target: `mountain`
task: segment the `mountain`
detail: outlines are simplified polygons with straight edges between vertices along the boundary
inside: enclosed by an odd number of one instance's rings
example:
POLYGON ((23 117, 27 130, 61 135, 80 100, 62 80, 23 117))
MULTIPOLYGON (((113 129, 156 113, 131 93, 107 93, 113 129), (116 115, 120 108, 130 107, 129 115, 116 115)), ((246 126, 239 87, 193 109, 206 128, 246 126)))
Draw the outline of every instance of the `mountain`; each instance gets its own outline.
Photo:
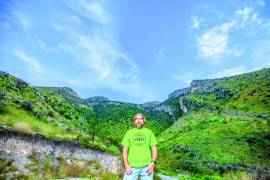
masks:
POLYGON ((0 71, 0 123, 1 127, 4 127, 24 132, 37 133, 49 138, 60 138, 68 140, 76 140, 89 147, 96 148, 105 151, 109 149, 98 138, 95 142, 91 142, 88 134, 84 130, 87 125, 85 121, 85 114, 89 114, 93 113, 92 108, 86 105, 83 106, 79 105, 85 102, 76 95, 70 88, 49 88, 33 87, 24 81, 5 72, 0 71), (89 139, 89 141, 85 140, 89 139))
POLYGON ((270 68, 257 71, 225 78, 201 80, 194 80, 189 87, 175 91, 169 95, 169 98, 176 103, 170 103, 170 107, 180 108, 182 115, 172 126, 167 129, 158 137, 159 146, 159 157, 158 170, 163 173, 172 175, 181 174, 187 174, 185 178, 229 178, 233 172, 241 172, 234 175, 236 179, 250 178, 265 179, 270 178, 270 155, 269 151, 270 147, 270 68))
POLYGON ((80 98, 78 94, 72 89, 68 87, 42 87, 34 86, 34 88, 41 92, 45 94, 53 94, 57 96, 59 96, 64 99, 68 102, 75 105, 82 107, 88 107, 88 106, 84 99, 80 98))
POLYGON ((270 88, 269 84, 270 80, 270 75, 269 68, 253 72, 235 76, 216 79, 196 80, 192 81, 190 87, 178 90, 174 92, 169 95, 170 98, 182 99, 183 103, 189 109, 195 109, 199 107, 208 107, 223 110, 233 111, 235 110, 240 111, 244 113, 251 113, 264 114, 269 115, 270 103, 269 105, 270 97, 270 88))
MULTIPOLYGON (((105 143, 109 147, 114 147, 113 152, 117 154, 120 153, 117 147, 126 131, 133 126, 132 119, 137 112, 141 112, 145 114, 147 118, 147 127, 154 129, 155 134, 159 134, 172 124, 170 122, 171 117, 169 114, 163 111, 158 111, 148 107, 138 104, 113 101, 105 97, 96 96, 85 99, 81 98, 75 91, 67 87, 45 87, 29 86, 29 84, 18 78, 7 73, 1 71, 0 76, 1 89, 0 90, 2 111, 7 111, 5 118, 9 114, 26 114, 33 117, 38 122, 42 121, 49 124, 54 124, 58 128, 70 129, 73 132, 79 136, 88 136, 93 141, 100 141, 97 143, 101 144, 105 143)), ((7 119, 6 121, 2 120, 1 124, 4 126, 11 127, 16 126, 7 119)), ((30 128, 26 131, 35 132, 39 132, 34 128, 30 128)), ((53 132, 50 136, 54 136, 53 132)))
POLYGON ((156 172, 168 175, 176 175, 188 179, 240 179, 247 178, 268 179, 270 172, 270 155, 268 150, 270 145, 270 69, 266 68, 257 71, 234 76, 215 79, 196 80, 192 81, 189 87, 177 90, 169 94, 167 99, 162 102, 155 101, 138 104, 110 100, 108 97, 96 96, 83 99, 73 90, 67 87, 41 87, 31 86, 21 79, 0 70, 0 127, 25 133, 39 134, 47 138, 58 138, 69 141, 75 141, 89 148, 112 153, 120 157, 121 153, 120 143, 126 131, 133 127, 133 116, 139 112, 144 113, 147 120, 147 126, 157 135, 159 156, 156 172))
POLYGON ((86 101, 90 103, 91 102, 101 102, 112 101, 110 99, 102 96, 95 96, 85 99, 86 101))
POLYGON ((153 108, 160 104, 162 102, 156 101, 150 101, 152 102, 148 102, 141 104, 140 105, 145 108, 153 108))
POLYGON ((134 126, 133 123, 133 118, 136 113, 140 112, 144 114, 147 120, 146 128, 147 127, 154 130, 152 131, 157 135, 159 134, 171 125, 170 119, 172 118, 167 112, 163 111, 158 111, 148 107, 138 104, 115 101, 112 101, 107 98, 103 97, 92 97, 86 99, 87 104, 93 107, 94 112, 94 117, 96 124, 97 132, 98 136, 103 138, 105 140, 110 144, 112 143, 120 146, 120 143, 126 131, 134 126))

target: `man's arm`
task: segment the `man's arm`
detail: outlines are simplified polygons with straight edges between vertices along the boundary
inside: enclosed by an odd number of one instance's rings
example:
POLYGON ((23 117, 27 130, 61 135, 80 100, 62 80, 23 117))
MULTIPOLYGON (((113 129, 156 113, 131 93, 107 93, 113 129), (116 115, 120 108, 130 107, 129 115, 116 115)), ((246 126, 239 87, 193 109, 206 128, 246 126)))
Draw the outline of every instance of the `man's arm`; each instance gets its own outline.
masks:
POLYGON ((124 165, 126 170, 126 174, 128 174, 128 175, 132 173, 131 167, 128 163, 128 148, 127 147, 123 147, 123 155, 124 165))
POLYGON ((152 151, 152 159, 153 161, 157 161, 157 157, 158 153, 157 154, 157 149, 156 145, 153 145, 152 148, 151 153, 152 151))
MULTIPOLYGON (((157 156, 158 152, 157 154, 157 149, 156 145, 153 145, 151 149, 152 161, 155 161, 157 160, 157 156)), ((155 163, 153 162, 151 162, 148 166, 147 174, 149 175, 153 173, 155 165, 155 163)))
POLYGON ((127 147, 123 147, 123 158, 125 167, 127 167, 129 165, 128 162, 128 148, 127 147))

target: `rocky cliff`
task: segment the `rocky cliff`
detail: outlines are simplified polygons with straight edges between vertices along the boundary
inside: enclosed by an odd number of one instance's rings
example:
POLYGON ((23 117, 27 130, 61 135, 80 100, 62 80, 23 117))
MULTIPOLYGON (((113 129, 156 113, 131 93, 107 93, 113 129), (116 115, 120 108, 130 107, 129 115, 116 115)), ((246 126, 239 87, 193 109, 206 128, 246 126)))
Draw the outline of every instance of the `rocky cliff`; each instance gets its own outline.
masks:
MULTIPOLYGON (((68 141, 57 139, 48 139, 38 134, 32 134, 19 132, 5 128, 0 130, 0 158, 13 161, 13 165, 18 167, 17 173, 30 174, 32 170, 28 168, 34 159, 42 165, 49 157, 53 166, 59 164, 59 160, 64 161, 68 164, 71 164, 75 162, 93 162, 100 165, 100 171, 110 172, 115 173, 120 173, 122 170, 122 163, 120 158, 114 155, 107 153, 87 148, 73 141, 68 141)), ((92 168, 89 166, 89 172, 92 168)))

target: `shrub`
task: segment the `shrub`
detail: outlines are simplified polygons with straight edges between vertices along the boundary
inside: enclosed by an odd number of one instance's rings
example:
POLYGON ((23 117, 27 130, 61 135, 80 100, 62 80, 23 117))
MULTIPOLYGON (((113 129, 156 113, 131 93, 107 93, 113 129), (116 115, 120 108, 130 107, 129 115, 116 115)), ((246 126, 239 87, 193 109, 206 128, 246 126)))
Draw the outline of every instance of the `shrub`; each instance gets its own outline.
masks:
POLYGON ((21 103, 21 107, 26 110, 30 112, 33 112, 34 106, 31 102, 25 101, 21 103))
POLYGON ((28 85, 29 84, 24 81, 18 78, 17 77, 16 82, 17 88, 21 90, 28 86, 28 85))
POLYGON ((16 130, 26 132, 30 132, 32 129, 30 125, 28 123, 24 122, 16 122, 12 127, 16 130))

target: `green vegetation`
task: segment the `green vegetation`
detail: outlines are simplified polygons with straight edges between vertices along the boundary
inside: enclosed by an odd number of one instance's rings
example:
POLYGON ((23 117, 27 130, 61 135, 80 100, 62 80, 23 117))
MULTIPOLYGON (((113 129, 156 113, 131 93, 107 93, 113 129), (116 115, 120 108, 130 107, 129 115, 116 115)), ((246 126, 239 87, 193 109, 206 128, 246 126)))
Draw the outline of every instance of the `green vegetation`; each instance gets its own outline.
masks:
POLYGON ((101 165, 96 161, 95 160, 87 162, 88 161, 79 161, 75 159, 65 159, 62 157, 57 157, 57 162, 53 163, 51 158, 53 157, 49 156, 43 160, 41 160, 37 159, 35 155, 32 155, 27 158, 32 162, 25 167, 30 170, 33 174, 27 176, 28 179, 46 179, 57 178, 76 177, 94 179, 105 179, 109 176, 109 179, 114 179, 116 180, 121 178, 116 174, 111 173, 102 171, 101 169, 101 165))
POLYGON ((114 144, 115 145, 119 145, 126 131, 134 126, 133 121, 134 115, 138 112, 143 112, 146 116, 147 122, 146 127, 152 129, 155 134, 160 134, 165 128, 169 126, 169 116, 166 114, 157 113, 154 115, 150 115, 145 111, 136 107, 132 107, 126 104, 117 105, 113 104, 109 104, 104 106, 103 105, 95 106, 94 109, 95 112, 94 117, 94 122, 96 122, 95 128, 98 129, 96 132, 98 136, 108 143, 108 145, 114 144), (157 119, 156 116, 165 117, 165 119, 157 119))
POLYGON ((168 105, 172 107, 173 107, 173 113, 172 117, 170 121, 171 124, 175 122, 177 119, 183 115, 183 113, 180 109, 179 99, 177 98, 170 98, 166 99, 163 103, 162 101, 162 105, 168 105))
MULTIPOLYGON (((167 109, 158 111, 154 109, 158 103, 142 106, 134 104, 112 101, 105 98, 91 98, 91 102, 80 98, 71 88, 45 87, 32 87, 22 80, 0 71, 0 127, 7 127, 18 131, 41 134, 48 138, 59 138, 67 140, 74 140, 90 148, 106 151, 120 156, 120 143, 126 131, 133 127, 133 116, 138 112, 144 113, 147 120, 147 126, 157 135, 159 155, 157 167, 157 172, 168 175, 179 175, 179 179, 248 179, 259 178, 255 172, 262 172, 270 166, 270 79, 270 69, 261 69, 263 70, 231 77, 218 79, 197 81, 191 92, 179 99, 175 97, 170 98, 159 104, 160 109, 167 109), (187 115, 181 111, 181 106, 185 106, 188 110, 187 115)), ((34 174, 39 177, 45 176, 49 178, 80 177, 107 179, 121 179, 120 175, 100 172, 102 165, 96 162, 77 162, 67 163, 63 158, 59 158, 56 166, 50 157, 41 162, 34 157, 28 157, 33 160, 29 167, 34 174)), ((6 164, 6 160, 0 160, 0 171, 13 170, 11 163, 6 164)))
POLYGON ((232 166, 232 170, 240 170, 233 167, 240 167, 244 169, 248 167, 255 167, 259 166, 266 167, 270 167, 270 154, 268 150, 270 147, 270 133, 269 129, 270 121, 263 120, 252 116, 236 116, 214 112, 203 109, 192 112, 181 118, 158 137, 159 145, 159 159, 158 170, 163 173, 168 174, 175 174, 188 172, 200 175, 212 175, 218 172, 222 174, 228 171, 226 165, 240 165, 238 166, 232 166))
POLYGON ((17 171, 18 169, 19 168, 11 164, 14 163, 10 160, 8 160, 1 158, 0 159, 0 179, 5 179, 7 178, 7 174, 11 172, 17 171))
POLYGON ((150 114, 145 110, 133 104, 124 103, 118 104, 111 103, 107 105, 97 104, 94 108, 81 98, 70 88, 44 87, 32 87, 22 80, 1 71, 0 76, 0 126, 14 129, 20 131, 31 133, 38 133, 43 135, 48 138, 59 138, 69 140, 75 140, 88 147, 110 152, 117 155, 120 155, 119 145, 122 138, 126 131, 133 126, 132 119, 135 113, 140 112, 145 113, 148 121, 147 126, 153 129, 156 134, 160 134, 164 129, 170 125, 169 122, 170 116, 163 112, 159 112, 150 114))
POLYGON ((218 109, 228 110, 242 112, 261 114, 265 114, 270 115, 270 84, 269 86, 270 78, 270 69, 262 69, 262 70, 250 73, 248 73, 231 77, 211 80, 208 81, 208 86, 213 87, 212 90, 206 91, 195 91, 187 96, 185 100, 192 100, 196 102, 205 106, 214 107, 218 109))
POLYGON ((171 175, 182 174, 179 179, 237 179, 241 178, 254 179, 254 172, 260 171, 270 166, 270 154, 268 150, 270 146, 270 69, 261 69, 263 70, 231 77, 218 79, 198 81, 191 93, 183 97, 183 103, 189 110, 188 114, 185 114, 169 128, 164 131, 158 138, 159 144, 159 158, 158 171, 165 174, 171 175), (247 172, 253 170, 253 175, 247 172))
POLYGON ((0 105, 0 123, 2 126, 6 126, 13 129, 24 132, 34 132, 39 133, 49 138, 56 137, 69 140, 76 139, 79 133, 71 131, 71 129, 58 126, 57 125, 56 123, 52 122, 48 122, 41 120, 34 116, 30 113, 20 108, 18 108, 11 106, 4 105, 0 105))
POLYGON ((81 126, 80 122, 86 117, 83 116, 87 113, 89 114, 93 113, 92 109, 84 104, 79 104, 79 102, 84 101, 78 97, 74 97, 72 96, 74 92, 71 89, 69 94, 66 89, 67 88, 63 88, 63 93, 60 88, 55 88, 39 87, 35 87, 41 94, 44 98, 44 101, 55 111, 59 113, 59 114, 67 119, 79 127, 81 126))

